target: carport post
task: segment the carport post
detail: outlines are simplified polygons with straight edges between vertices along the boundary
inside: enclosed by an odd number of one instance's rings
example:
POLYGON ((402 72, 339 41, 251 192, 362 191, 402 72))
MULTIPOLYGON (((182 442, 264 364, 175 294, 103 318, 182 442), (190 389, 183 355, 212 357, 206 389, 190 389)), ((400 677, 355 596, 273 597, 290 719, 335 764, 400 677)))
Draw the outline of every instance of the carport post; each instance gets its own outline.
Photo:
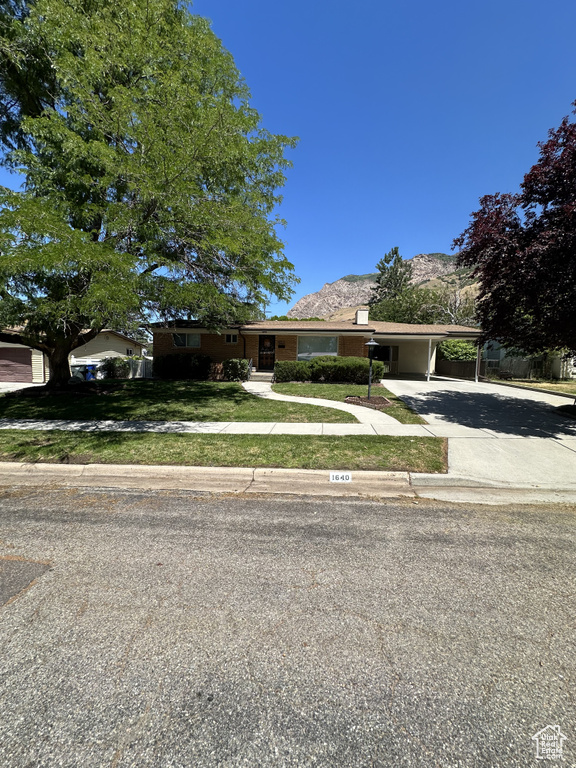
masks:
POLYGON ((429 338, 428 343, 428 359, 427 372, 426 379, 429 383, 430 379, 431 371, 431 338, 429 338))
POLYGON ((475 372, 475 382, 478 383, 479 379, 479 373, 481 361, 482 353, 482 348, 479 344, 477 347, 477 354, 475 372))

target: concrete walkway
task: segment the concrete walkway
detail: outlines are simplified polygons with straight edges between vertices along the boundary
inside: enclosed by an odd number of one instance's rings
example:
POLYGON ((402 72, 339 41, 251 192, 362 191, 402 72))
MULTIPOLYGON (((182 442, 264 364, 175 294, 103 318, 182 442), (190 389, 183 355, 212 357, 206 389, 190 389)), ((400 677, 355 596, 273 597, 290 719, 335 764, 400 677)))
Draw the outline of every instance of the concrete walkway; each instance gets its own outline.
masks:
POLYGON ((265 382, 249 381, 242 384, 243 388, 249 393, 266 399, 312 405, 330 408, 346 412, 355 416, 361 424, 374 425, 394 425, 398 424, 397 420, 382 412, 369 408, 326 399, 318 398, 299 397, 281 394, 272 391, 272 384, 265 382))

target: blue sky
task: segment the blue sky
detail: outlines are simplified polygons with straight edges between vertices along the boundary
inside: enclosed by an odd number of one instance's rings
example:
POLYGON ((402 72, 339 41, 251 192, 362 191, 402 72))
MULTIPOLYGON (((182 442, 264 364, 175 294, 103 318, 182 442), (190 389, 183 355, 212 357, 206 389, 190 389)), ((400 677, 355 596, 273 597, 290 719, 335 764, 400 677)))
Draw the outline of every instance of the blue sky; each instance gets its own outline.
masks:
MULTIPOLYGON (((288 221, 284 233, 287 254, 301 280, 293 300, 347 274, 372 273, 378 260, 395 245, 406 259, 420 252, 450 251, 452 240, 464 229, 482 194, 515 190, 537 157, 537 143, 571 111, 576 95, 576 4, 571 0, 457 0, 356 0, 355 4, 338 0, 196 0, 191 10, 212 20, 214 32, 223 40, 252 91, 253 105, 262 113, 263 124, 269 131, 300 136, 279 213, 288 221)), ((290 305, 273 304, 270 310, 282 314, 290 305)))
POLYGON ((301 281, 290 304, 270 304, 272 313, 284 313, 298 298, 345 275, 372 272, 378 260, 395 245, 406 259, 422 252, 450 251, 452 241, 465 227, 482 194, 514 190, 537 157, 537 142, 570 111, 576 96, 576 4, 571 0, 395 0, 357 0, 354 4, 337 0, 196 0, 191 11, 211 19, 214 31, 232 54, 252 92, 253 106, 261 112, 265 129, 300 137, 279 212, 288 222, 283 234, 287 255, 301 281))

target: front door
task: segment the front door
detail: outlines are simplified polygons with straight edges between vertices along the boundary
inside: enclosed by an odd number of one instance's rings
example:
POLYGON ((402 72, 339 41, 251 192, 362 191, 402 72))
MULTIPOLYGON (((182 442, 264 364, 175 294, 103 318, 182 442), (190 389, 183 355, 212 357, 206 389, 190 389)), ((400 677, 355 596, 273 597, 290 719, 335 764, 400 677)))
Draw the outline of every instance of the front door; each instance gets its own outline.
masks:
POLYGON ((275 335, 259 335, 259 347, 258 370, 271 371, 274 369, 275 357, 275 335))

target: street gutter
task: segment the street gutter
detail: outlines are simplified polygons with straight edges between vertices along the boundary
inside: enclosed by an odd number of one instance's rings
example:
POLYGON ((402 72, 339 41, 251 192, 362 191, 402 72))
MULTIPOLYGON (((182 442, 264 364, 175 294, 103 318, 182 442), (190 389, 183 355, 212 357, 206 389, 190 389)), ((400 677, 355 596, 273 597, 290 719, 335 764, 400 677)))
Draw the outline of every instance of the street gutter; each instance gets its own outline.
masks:
POLYGON ((0 466, 0 492, 7 492, 16 487, 48 487, 116 489, 145 491, 187 491, 213 494, 311 496, 386 499, 403 497, 415 499, 422 498, 477 504, 544 503, 576 504, 576 487, 558 488, 543 486, 513 486, 508 484, 481 482, 470 477, 401 472, 351 471, 351 482, 331 482, 329 470, 302 470, 271 468, 201 467, 90 464, 80 465, 4 462, 0 466))

